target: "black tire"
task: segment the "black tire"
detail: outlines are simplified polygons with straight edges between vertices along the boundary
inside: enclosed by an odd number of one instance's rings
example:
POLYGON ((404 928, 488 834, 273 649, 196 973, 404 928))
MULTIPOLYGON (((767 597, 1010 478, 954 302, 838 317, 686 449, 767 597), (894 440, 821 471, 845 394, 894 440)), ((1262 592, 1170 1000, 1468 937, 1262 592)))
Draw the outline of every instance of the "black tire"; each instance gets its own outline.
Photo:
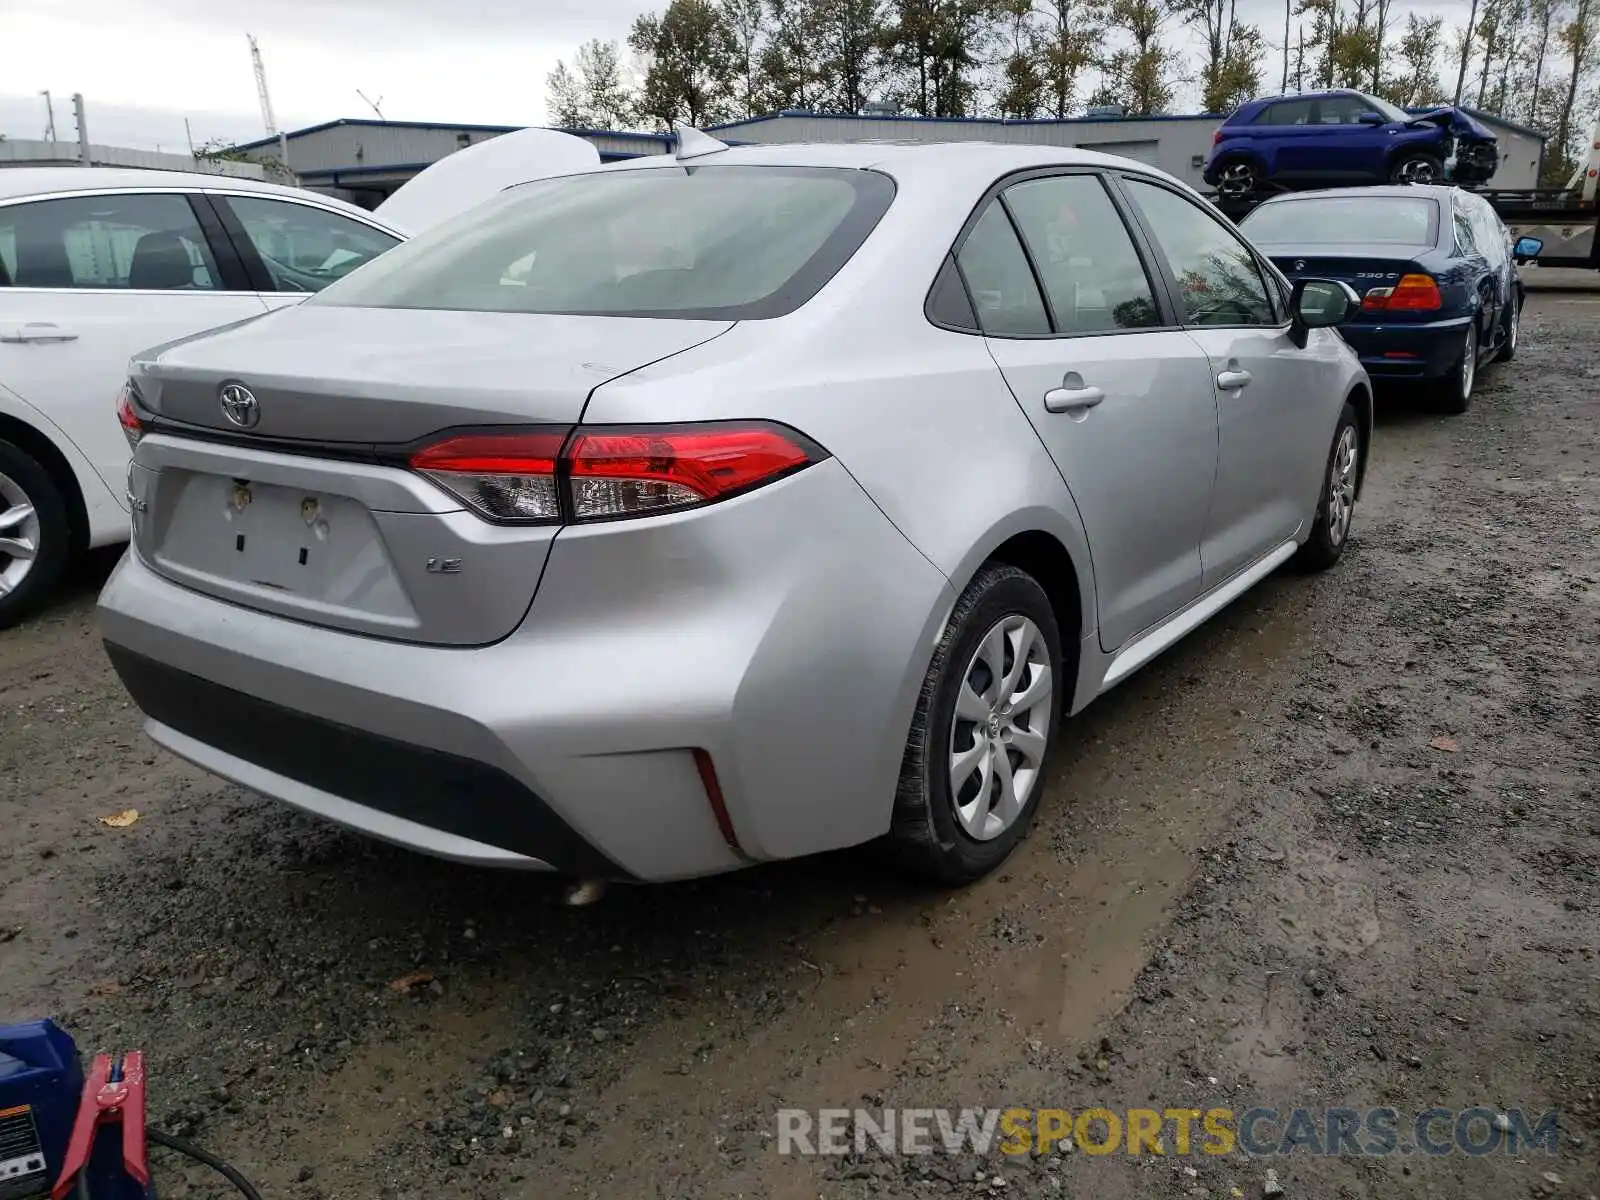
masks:
POLYGON ((1515 356, 1519 340, 1520 322, 1520 313, 1523 303, 1523 297, 1516 293, 1506 309, 1506 316, 1503 326, 1501 343, 1493 361, 1500 363, 1512 361, 1515 356))
POLYGON ((1479 344, 1476 324, 1470 325, 1465 335, 1462 351, 1445 375, 1437 381, 1437 404, 1440 411, 1450 415, 1463 415, 1469 408, 1476 381, 1479 344))
POLYGON ((1329 503, 1333 492, 1336 465, 1348 432, 1352 436, 1356 459, 1352 465, 1351 490, 1360 472, 1359 456, 1363 453, 1357 414, 1348 401, 1343 407, 1331 443, 1312 531, 1306 542, 1300 546, 1292 561, 1292 567, 1303 572, 1326 571, 1340 560, 1348 543, 1353 520, 1353 490, 1346 502, 1352 511, 1339 528, 1333 518, 1333 506, 1329 503))
MULTIPOLYGON (((9 627, 37 609, 52 592, 70 553, 70 523, 66 501, 52 477, 34 458, 12 443, 0 439, 0 516, 0 539, 14 538, 21 531, 7 526, 6 512, 16 513, 18 507, 7 500, 5 493, 21 494, 32 507, 37 525, 37 535, 28 539, 37 546, 29 569, 21 581, 0 595, 0 630, 9 627)), ((0 575, 18 559, 0 549, 0 575)))
POLYGON ((1060 635, 1048 596, 1030 574, 1006 564, 990 564, 981 569, 957 602, 928 670, 914 716, 903 761, 888 846, 900 863, 920 876, 945 884, 963 885, 981 878, 1002 864, 1027 832, 1047 783, 1050 756, 1074 680, 1063 667, 1060 635), (975 838, 961 826, 950 781, 950 748, 957 693, 984 637, 1004 618, 1016 615, 1028 618, 1042 634, 1052 685, 1042 761, 1025 804, 1010 826, 987 841, 975 838))
POLYGON ((1396 184, 1419 183, 1436 184, 1442 182, 1444 177, 1444 164, 1437 156, 1423 151, 1411 151, 1398 156, 1391 165, 1389 181, 1396 184))

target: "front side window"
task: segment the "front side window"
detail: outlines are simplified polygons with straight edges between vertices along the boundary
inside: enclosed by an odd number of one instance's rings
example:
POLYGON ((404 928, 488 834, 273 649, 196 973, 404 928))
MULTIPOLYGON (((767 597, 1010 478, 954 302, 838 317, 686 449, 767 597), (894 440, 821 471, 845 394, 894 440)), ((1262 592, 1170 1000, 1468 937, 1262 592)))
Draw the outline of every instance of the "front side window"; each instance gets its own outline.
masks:
POLYGON ((1031 254, 1050 304, 1057 333, 1078 334, 1151 327, 1161 323, 1152 288, 1129 233, 1099 177, 1087 174, 1034 179, 1017 183, 1004 194, 1031 254))
POLYGON ((0 285, 57 289, 214 290, 220 286, 218 270, 209 245, 186 198, 179 194, 110 194, 37 201, 0 207, 0 285))
POLYGON ((350 218, 307 205, 266 198, 234 196, 226 199, 271 278, 275 291, 316 292, 398 244, 398 239, 350 218))
POLYGON ((957 262, 968 289, 983 333, 998 336, 1039 336, 1051 333, 1048 314, 1021 243, 1001 201, 993 199, 968 233, 957 255, 957 262))
POLYGON ((1163 187, 1130 178, 1126 183, 1165 255, 1178 282, 1180 301, 1185 321, 1192 324, 1229 326, 1277 324, 1274 308, 1256 260, 1246 245, 1217 219, 1192 202, 1163 187))
POLYGON ((892 202, 895 185, 879 172, 834 168, 759 166, 673 166, 583 174, 523 184, 385 254, 368 268, 331 287, 314 301, 342 306, 737 320, 779 316, 807 302, 855 253, 892 202))

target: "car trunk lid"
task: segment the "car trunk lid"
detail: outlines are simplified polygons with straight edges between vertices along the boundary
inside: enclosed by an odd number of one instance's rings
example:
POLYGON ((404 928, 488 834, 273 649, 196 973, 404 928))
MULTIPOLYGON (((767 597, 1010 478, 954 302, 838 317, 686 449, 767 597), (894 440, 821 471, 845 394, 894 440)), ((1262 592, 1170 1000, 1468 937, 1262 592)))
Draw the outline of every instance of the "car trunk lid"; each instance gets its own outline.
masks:
MULTIPOLYGON (((1362 245, 1302 245, 1292 249, 1268 244, 1261 247, 1291 281, 1306 278, 1328 278, 1347 282, 1362 298, 1375 288, 1393 288, 1405 274, 1428 274, 1418 259, 1429 252, 1430 247, 1386 244, 1362 245)), ((1358 323, 1367 320, 1393 320, 1397 314, 1389 313, 1374 314, 1359 312, 1351 320, 1358 323)))
POLYGON ((363 633, 433 644, 474 645, 495 641, 512 631, 530 606, 556 526, 491 524, 405 464, 413 451, 447 429, 518 426, 566 429, 576 424, 595 386, 709 340, 732 327, 729 322, 342 308, 306 306, 165 349, 135 364, 134 383, 148 423, 128 479, 137 551, 153 568, 180 584, 259 611, 363 633))

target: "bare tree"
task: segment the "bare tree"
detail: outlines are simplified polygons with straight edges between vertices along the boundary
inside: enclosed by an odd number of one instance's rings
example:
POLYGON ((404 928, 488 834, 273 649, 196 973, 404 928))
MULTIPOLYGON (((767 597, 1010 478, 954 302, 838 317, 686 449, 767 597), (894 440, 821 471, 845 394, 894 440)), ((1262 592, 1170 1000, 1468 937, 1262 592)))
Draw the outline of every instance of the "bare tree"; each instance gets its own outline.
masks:
POLYGON ((743 116, 756 115, 756 98, 759 75, 759 59, 761 39, 765 28, 766 11, 765 0, 719 0, 724 21, 736 41, 739 73, 738 102, 743 116))
POLYGON ((1560 43, 1569 55, 1570 75, 1566 96, 1561 107, 1554 136, 1555 148, 1562 157, 1570 161, 1572 147, 1573 115, 1581 83, 1596 65, 1597 48, 1600 32, 1597 28, 1596 0, 1576 0, 1573 17, 1561 30, 1560 43))
POLYGON ((1460 54, 1457 79, 1452 102, 1455 106, 1460 104, 1465 83, 1467 67, 1471 52, 1474 31, 1476 27, 1479 0, 1470 0, 1470 8, 1460 45, 1460 54))

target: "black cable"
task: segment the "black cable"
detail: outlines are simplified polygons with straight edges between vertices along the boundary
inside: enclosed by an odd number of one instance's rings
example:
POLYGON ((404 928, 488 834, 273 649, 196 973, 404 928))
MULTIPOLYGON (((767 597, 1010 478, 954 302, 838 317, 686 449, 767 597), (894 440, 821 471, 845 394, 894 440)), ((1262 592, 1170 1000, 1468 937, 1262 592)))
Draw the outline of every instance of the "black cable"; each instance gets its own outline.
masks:
POLYGON ((149 1142, 168 1148, 213 1168, 227 1179, 249 1200, 263 1200, 258 1191, 237 1169, 198 1146, 182 1138, 154 1129, 146 1129, 146 1137, 149 1142))

